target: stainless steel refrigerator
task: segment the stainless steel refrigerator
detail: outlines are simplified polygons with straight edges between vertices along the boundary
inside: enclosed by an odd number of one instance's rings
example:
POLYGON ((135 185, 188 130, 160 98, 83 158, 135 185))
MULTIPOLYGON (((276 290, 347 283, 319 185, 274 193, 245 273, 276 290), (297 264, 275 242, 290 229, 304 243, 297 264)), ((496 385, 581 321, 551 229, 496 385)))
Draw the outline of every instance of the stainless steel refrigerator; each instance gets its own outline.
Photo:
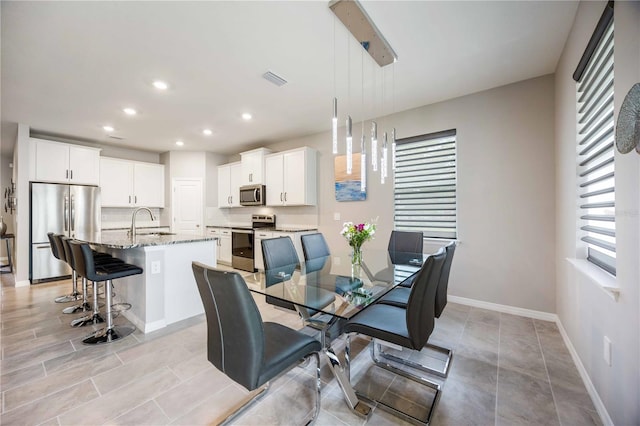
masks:
POLYGON ((31 183, 30 190, 31 197, 30 228, 31 253, 30 260, 30 279, 32 283, 36 283, 67 276, 71 274, 71 270, 64 262, 60 261, 53 256, 47 234, 51 232, 58 234, 63 234, 71 238, 90 239, 93 234, 100 231, 100 187, 92 186, 42 183, 31 183))

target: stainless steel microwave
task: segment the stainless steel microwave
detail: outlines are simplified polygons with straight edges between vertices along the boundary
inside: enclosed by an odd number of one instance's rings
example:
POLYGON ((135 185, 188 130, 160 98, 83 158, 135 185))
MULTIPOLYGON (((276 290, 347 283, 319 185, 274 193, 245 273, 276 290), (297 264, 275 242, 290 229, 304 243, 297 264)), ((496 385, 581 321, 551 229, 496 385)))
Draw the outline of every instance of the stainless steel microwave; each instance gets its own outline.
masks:
POLYGON ((249 185, 240 187, 240 193, 239 195, 240 205, 245 206, 265 205, 265 185, 249 185))

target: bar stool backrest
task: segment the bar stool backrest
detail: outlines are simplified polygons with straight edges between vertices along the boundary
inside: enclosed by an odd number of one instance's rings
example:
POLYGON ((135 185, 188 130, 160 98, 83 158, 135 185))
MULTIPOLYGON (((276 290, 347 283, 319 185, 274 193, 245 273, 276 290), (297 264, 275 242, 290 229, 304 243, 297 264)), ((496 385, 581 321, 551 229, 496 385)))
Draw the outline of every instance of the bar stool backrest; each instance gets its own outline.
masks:
POLYGON ((65 255, 65 260, 70 267, 74 270, 76 270, 74 258, 69 244, 70 238, 61 235, 59 238, 60 243, 62 247, 62 251, 65 255))
POLYGON ((60 238, 63 235, 51 233, 48 233, 47 235, 50 242, 52 253, 58 260, 66 261, 66 258, 64 250, 63 251, 60 238))
POLYGON ((89 249, 89 253, 91 256, 91 267, 95 270, 92 257, 90 248, 89 248, 88 244, 79 242, 79 241, 69 239, 67 242, 70 249, 73 260, 73 264, 74 268, 79 275, 93 281, 102 281, 91 277, 88 272, 88 260, 84 255, 82 247, 85 246, 89 249))

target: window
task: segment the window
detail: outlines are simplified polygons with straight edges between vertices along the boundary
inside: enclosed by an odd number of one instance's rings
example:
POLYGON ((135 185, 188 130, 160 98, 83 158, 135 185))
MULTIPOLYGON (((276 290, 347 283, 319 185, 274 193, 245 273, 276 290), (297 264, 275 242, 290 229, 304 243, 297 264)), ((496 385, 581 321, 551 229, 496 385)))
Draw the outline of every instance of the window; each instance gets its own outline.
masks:
POLYGON ((396 148, 396 165, 394 185, 394 221, 395 229, 403 231, 422 231, 425 237, 449 239, 457 239, 456 212, 456 130, 450 130, 441 132, 397 140, 396 148))
POLYGON ((576 79, 577 99, 577 161, 579 212, 579 238, 586 246, 588 260, 612 274, 616 272, 615 200, 614 125, 614 28, 612 14, 606 23, 602 18, 591 42, 590 57, 584 61, 585 65, 576 79))

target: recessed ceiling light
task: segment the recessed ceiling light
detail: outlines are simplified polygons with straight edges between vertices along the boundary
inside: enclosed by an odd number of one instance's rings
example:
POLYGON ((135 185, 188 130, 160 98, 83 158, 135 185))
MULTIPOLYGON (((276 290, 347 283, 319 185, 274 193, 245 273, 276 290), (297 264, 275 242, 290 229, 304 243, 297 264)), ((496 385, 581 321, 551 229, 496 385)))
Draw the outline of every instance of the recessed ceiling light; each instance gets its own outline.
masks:
POLYGON ((125 114, 130 115, 132 116, 137 114, 137 111, 135 109, 128 107, 126 108, 124 108, 123 111, 125 114))
POLYGON ((201 132, 205 135, 208 136, 212 135, 212 130, 207 128, 208 129, 205 129, 201 132))
POLYGON ((160 80, 156 80, 152 83, 154 87, 160 90, 165 90, 168 88, 168 84, 165 82, 160 80))
POLYGON ((114 131, 115 130, 112 126, 107 125, 103 126, 103 128, 104 131, 109 133, 114 131))
POLYGON ((249 113, 243 113, 242 116, 243 119, 248 121, 252 119, 252 115, 249 113))
POLYGON ((174 143, 178 146, 183 146, 184 144, 184 142, 180 140, 179 140, 174 143))

